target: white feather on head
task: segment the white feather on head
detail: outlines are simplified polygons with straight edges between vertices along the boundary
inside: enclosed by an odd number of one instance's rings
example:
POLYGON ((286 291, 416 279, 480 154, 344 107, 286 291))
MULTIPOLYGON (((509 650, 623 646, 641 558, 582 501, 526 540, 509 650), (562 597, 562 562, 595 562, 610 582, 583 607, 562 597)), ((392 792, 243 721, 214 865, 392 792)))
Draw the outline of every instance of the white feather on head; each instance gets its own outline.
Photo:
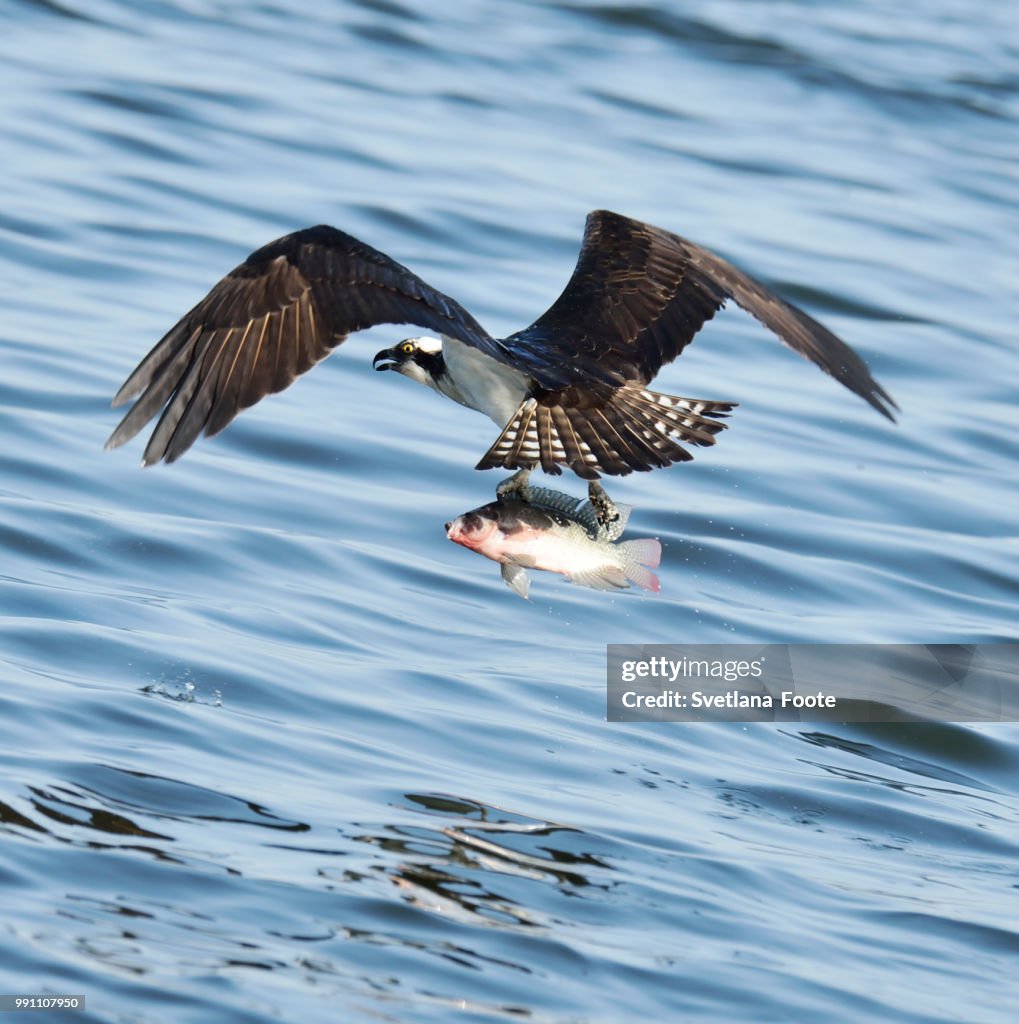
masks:
POLYGON ((439 353, 442 349, 442 341, 437 338, 429 336, 418 337, 405 339, 405 342, 410 342, 414 344, 422 351, 430 353, 439 353))

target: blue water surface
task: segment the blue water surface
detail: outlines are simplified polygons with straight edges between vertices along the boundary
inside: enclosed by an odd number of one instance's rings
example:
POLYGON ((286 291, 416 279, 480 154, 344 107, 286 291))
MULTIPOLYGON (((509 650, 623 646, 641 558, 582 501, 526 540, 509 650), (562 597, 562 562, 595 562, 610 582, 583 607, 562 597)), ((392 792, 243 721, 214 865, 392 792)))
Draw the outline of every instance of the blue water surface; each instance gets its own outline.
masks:
POLYGON ((368 0, 344 3, 212 0, 7 0, 0 46, 2 124, 0 470, 0 992, 85 993, 89 1022, 514 1021, 597 1024, 631 1021, 1013 1022, 1019 921, 1019 725, 613 725, 604 720, 605 643, 1015 641, 1019 614, 1018 352, 1019 26, 1009 5, 738 0, 645 3, 368 0), (371 354, 414 331, 378 327, 171 467, 140 470, 141 444, 104 454, 112 395, 143 353, 221 276, 260 244, 303 225, 330 222, 384 250, 460 300, 496 335, 522 328, 553 301, 571 271, 588 210, 605 207, 673 229, 730 257, 826 322, 860 351, 903 410, 897 427, 783 347, 739 310, 722 313, 656 384, 664 391, 740 402, 729 431, 692 463, 612 482, 612 494, 634 505, 633 532, 663 540, 662 595, 604 595, 538 573, 528 603, 506 590, 495 565, 447 542, 441 524, 488 499, 497 477, 471 469, 497 433, 490 422, 396 376, 372 373, 371 354))

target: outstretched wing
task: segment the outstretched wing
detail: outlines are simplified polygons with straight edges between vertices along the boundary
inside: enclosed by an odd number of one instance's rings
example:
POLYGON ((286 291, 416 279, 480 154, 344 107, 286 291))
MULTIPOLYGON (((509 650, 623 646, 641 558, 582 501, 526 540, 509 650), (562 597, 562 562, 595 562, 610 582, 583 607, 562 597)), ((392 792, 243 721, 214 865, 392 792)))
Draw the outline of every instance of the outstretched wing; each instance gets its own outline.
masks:
POLYGON ((896 403, 874 379, 860 356, 821 324, 719 256, 679 236, 608 211, 595 211, 588 216, 583 244, 576 268, 562 295, 533 325, 505 340, 517 360, 518 368, 525 368, 549 391, 561 386, 545 378, 542 364, 554 366, 558 374, 572 366, 575 384, 596 379, 617 386, 630 379, 648 384, 664 364, 678 357, 700 329, 731 298, 793 349, 820 367, 891 420, 896 403))
POLYGON ((411 323, 449 335, 504 362, 508 354, 457 302, 432 288, 402 265, 349 235, 328 226, 317 226, 292 233, 259 249, 221 281, 165 335, 137 367, 114 398, 114 407, 140 396, 106 443, 111 449, 128 441, 163 410, 143 456, 143 465, 177 459, 204 432, 208 437, 220 431, 243 409, 284 388, 337 347, 351 333, 379 323, 411 323))

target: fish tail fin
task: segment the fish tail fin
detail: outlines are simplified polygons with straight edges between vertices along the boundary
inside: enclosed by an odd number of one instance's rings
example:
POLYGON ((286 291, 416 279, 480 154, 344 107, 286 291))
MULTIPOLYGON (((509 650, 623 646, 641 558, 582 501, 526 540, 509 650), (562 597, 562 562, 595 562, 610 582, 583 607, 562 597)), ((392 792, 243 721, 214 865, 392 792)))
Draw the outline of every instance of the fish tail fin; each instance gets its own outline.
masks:
POLYGON ((624 552, 639 564, 653 569, 659 567, 662 549, 661 544, 657 539, 647 538, 641 538, 622 542, 617 545, 619 550, 624 552))
POLYGON ((547 395, 541 402, 532 397, 524 401, 476 468, 533 469, 540 465, 544 472, 558 474, 560 465, 566 465, 584 479, 597 479, 601 474, 624 475, 634 471, 646 471, 693 458, 679 442, 701 446, 715 444, 715 435, 727 426, 722 420, 736 405, 732 403, 679 397, 650 391, 642 384, 632 381, 612 390, 602 403, 570 406, 568 392, 547 395))
POLYGON ((659 578, 650 570, 659 567, 661 555, 661 543, 656 539, 642 538, 619 543, 617 547, 623 557, 623 565, 626 575, 632 582, 646 590, 657 593, 661 588, 659 578))

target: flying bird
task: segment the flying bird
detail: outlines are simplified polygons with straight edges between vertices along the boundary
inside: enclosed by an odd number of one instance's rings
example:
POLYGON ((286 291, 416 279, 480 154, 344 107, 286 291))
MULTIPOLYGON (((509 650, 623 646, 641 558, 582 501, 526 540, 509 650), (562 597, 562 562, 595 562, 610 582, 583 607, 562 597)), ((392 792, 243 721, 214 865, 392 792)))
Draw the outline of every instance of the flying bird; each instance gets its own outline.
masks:
POLYGON ((863 358, 821 324, 718 255, 678 235, 605 210, 589 214, 577 266, 558 300, 530 326, 501 340, 490 335, 467 310, 390 257, 338 229, 322 225, 291 233, 257 250, 220 282, 155 345, 115 395, 113 406, 137 399, 107 441, 107 449, 123 445, 159 414, 143 456, 144 465, 177 460, 201 435, 216 435, 243 409, 286 387, 355 332, 382 323, 411 323, 439 335, 410 338, 374 356, 375 369, 397 372, 493 419, 502 431, 475 467, 519 471, 497 489, 501 495, 524 489, 532 469, 558 475, 564 465, 589 483, 589 497, 601 514, 611 515, 611 504, 597 481, 602 476, 650 470, 693 458, 684 445, 711 446, 735 403, 664 395, 648 387, 664 364, 673 361, 730 298, 786 343, 893 421, 894 400, 872 377, 863 358))

